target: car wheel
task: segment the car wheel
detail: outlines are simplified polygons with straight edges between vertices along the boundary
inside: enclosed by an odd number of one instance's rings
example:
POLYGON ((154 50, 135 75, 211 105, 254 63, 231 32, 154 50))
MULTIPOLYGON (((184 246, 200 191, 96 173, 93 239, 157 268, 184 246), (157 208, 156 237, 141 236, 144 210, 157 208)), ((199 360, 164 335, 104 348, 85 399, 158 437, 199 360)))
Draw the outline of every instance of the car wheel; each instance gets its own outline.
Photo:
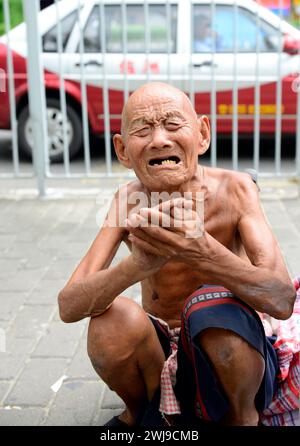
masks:
MULTIPOLYGON (((51 162, 62 162, 64 158, 63 156, 64 150, 64 139, 63 116, 60 106, 60 100, 53 98, 47 98, 47 114, 48 146, 49 158, 51 162)), ((82 124, 77 112, 69 105, 67 105, 66 129, 66 133, 69 146, 69 156, 71 160, 80 150, 82 145, 82 124)), ((32 157, 33 136, 32 121, 29 115, 29 108, 27 104, 21 111, 18 118, 18 134, 20 149, 26 156, 32 157)))

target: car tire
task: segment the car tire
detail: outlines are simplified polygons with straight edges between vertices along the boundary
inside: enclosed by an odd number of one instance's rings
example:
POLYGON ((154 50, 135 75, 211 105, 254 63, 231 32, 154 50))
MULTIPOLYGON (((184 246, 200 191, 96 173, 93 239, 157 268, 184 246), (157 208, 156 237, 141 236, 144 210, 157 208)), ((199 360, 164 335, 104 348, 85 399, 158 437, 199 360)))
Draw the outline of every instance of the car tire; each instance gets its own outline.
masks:
MULTIPOLYGON (((63 128, 62 124, 60 103, 59 99, 53 98, 47 98, 47 119, 48 133, 49 155, 50 162, 54 163, 63 162, 64 158, 63 153, 63 140, 60 135, 63 135, 63 128), (57 143, 57 148, 52 140, 55 136, 57 143), (57 124, 58 130, 52 128, 57 124)), ((77 112, 71 105, 67 105, 67 135, 69 139, 69 158, 72 159, 80 150, 82 146, 82 124, 77 112)), ((29 107, 27 104, 18 115, 18 138, 20 150, 26 157, 32 159, 32 142, 30 139, 32 132, 29 116, 29 107)))

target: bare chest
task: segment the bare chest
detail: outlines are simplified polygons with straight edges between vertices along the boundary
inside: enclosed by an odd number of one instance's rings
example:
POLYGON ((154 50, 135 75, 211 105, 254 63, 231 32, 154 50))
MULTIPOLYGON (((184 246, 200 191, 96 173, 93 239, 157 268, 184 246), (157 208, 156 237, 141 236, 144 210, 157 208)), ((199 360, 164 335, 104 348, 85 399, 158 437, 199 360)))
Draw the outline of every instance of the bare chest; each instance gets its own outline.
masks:
MULTIPOLYGON (((142 300, 144 309, 150 313, 167 321, 171 327, 180 325, 180 315, 185 299, 203 284, 208 283, 205 273, 200 270, 192 270, 189 266, 184 263, 174 262, 169 261, 155 276, 148 279, 142 283, 142 300)), ((231 251, 238 255, 242 255, 242 249, 241 242, 233 222, 228 222, 224 217, 220 219, 220 213, 218 217, 209 219, 205 222, 205 230, 212 236, 231 251)))

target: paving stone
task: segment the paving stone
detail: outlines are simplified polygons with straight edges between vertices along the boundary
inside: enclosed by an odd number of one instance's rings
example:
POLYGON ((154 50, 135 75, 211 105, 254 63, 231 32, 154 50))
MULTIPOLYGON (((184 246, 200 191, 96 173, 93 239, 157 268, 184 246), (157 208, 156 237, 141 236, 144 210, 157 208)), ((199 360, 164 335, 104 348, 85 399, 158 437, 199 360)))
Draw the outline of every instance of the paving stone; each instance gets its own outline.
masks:
POLYGON ((115 416, 117 416, 121 414, 123 412, 124 408, 120 409, 101 409, 95 418, 92 423, 93 426, 104 426, 104 424, 110 420, 115 416))
POLYGON ((5 405, 15 405, 42 406, 46 406, 53 396, 53 392, 50 387, 59 380, 59 379, 64 373, 67 364, 67 360, 62 358, 32 358, 26 365, 15 386, 5 400, 5 405))
POLYGON ((46 290, 33 290, 28 296, 26 300, 26 305, 30 306, 34 305, 47 306, 52 305, 57 305, 57 302, 58 292, 46 290))
POLYGON ((15 235, 13 234, 2 234, 4 233, 0 234, 0 252, 7 249, 12 245, 15 240, 15 235))
POLYGON ((66 374, 71 378, 80 378, 98 380, 100 381, 100 378, 95 371, 88 356, 87 349, 87 342, 86 335, 83 335, 78 347, 77 351, 72 360, 66 374))
POLYGON ((8 409, 0 408, 0 426, 38 426, 42 420, 44 415, 45 410, 41 408, 10 408, 8 409))
POLYGON ((4 218, 11 213, 11 210, 15 204, 13 200, 5 200, 1 199, 0 202, 0 216, 2 220, 4 218))
MULTIPOLYGON (((60 287, 55 286, 55 290, 53 287, 49 287, 45 286, 45 287, 41 289, 39 288, 35 288, 32 292, 28 294, 26 301, 27 306, 28 305, 52 305, 56 306, 57 304, 57 300, 60 287)), ((54 282, 51 281, 52 285, 54 282)))
POLYGON ((72 357, 78 344, 82 334, 84 328, 81 323, 71 324, 66 324, 59 322, 54 321, 51 324, 37 346, 32 355, 32 357, 38 356, 53 357, 72 357))
POLYGON ((124 406, 124 402, 122 400, 116 393, 112 391, 106 386, 103 399, 101 406, 104 409, 115 409, 120 408, 124 406))
POLYGON ((121 258, 128 256, 130 253, 129 249, 125 243, 123 242, 122 242, 119 247, 117 252, 116 253, 116 257, 121 258))
POLYGON ((39 241, 39 247, 42 251, 45 250, 51 252, 51 251, 58 252, 59 252, 62 247, 67 246, 71 247, 73 243, 68 243, 68 242, 65 235, 57 233, 54 233, 44 238, 39 241))
POLYGON ((21 291, 19 292, 27 291, 31 291, 40 281, 44 275, 46 271, 46 266, 38 269, 34 269, 22 270, 18 271, 15 277, 10 277, 6 280, 1 282, 1 291, 21 291))
POLYGON ((72 202, 72 209, 70 213, 62 218, 57 227, 57 231, 61 234, 61 233, 65 233, 66 235, 70 235, 77 227, 82 225, 88 219, 90 215, 94 213, 94 203, 89 201, 81 201, 78 207, 76 203, 72 202))
POLYGON ((6 340, 6 353, 0 353, 0 380, 13 380, 16 376, 19 371, 24 367, 25 361, 29 356, 29 353, 34 344, 34 339, 24 339, 16 338, 8 334, 6 340))
POLYGON ((98 407, 99 402, 103 388, 101 383, 77 380, 70 381, 65 381, 59 391, 47 418, 45 425, 50 426, 86 426, 91 425, 95 412, 98 407))
POLYGON ((22 267, 24 270, 41 268, 41 266, 49 268, 51 265, 55 260, 55 252, 47 251, 39 249, 39 251, 35 252, 35 255, 25 259, 21 261, 22 267))
POLYGON ((127 297, 131 298, 136 301, 140 301, 141 295, 141 288, 140 284, 134 284, 134 285, 128 288, 124 293, 127 297))
POLYGON ((10 321, 12 320, 4 320, 0 319, 0 329, 3 329, 7 331, 9 328, 12 322, 10 321))
POLYGON ((16 337, 35 339, 41 334, 45 332, 50 317, 53 311, 53 306, 48 306, 38 305, 32 306, 28 305, 24 305, 23 309, 19 311, 11 327, 11 333, 16 337))
POLYGON ((67 280, 71 275, 80 261, 80 259, 79 258, 77 262, 75 262, 71 259, 58 259, 53 262, 51 266, 47 271, 45 278, 51 278, 51 280, 62 279, 67 280))
POLYGON ((292 277, 299 276, 300 274, 300 261, 299 242, 297 245, 297 243, 294 245, 282 245, 282 250, 284 254, 284 256, 288 265, 289 271, 292 277))
MULTIPOLYGON (((9 387, 11 382, 9 381, 0 381, 0 402, 4 397, 4 396, 6 393, 9 387)), ((1 357, 0 355, 0 359, 1 361, 1 357)), ((0 354, 1 356, 1 352, 0 354)))
POLYGON ((9 320, 9 321, 13 320, 16 316, 20 307, 25 303, 28 295, 27 293, 18 293, 9 291, 5 292, 0 291, 0 303, 1 307, 0 316, 0 320, 9 320))
POLYGON ((289 225, 291 221, 289 216, 284 207, 281 201, 277 201, 267 202, 263 201, 263 208, 266 214, 268 220, 272 228, 278 227, 282 227, 285 228, 289 225))
POLYGON ((26 231, 22 231, 17 234, 15 240, 16 244, 25 242, 28 243, 35 243, 39 240, 41 236, 42 228, 39 226, 33 226, 31 227, 26 229, 26 231))
POLYGON ((35 256, 39 251, 38 247, 34 244, 31 242, 18 242, 18 243, 6 248, 4 252, 5 253, 1 255, 2 259, 4 257, 10 259, 19 259, 17 260, 34 258, 35 256))
MULTIPOLYGON (((69 240, 70 237, 80 223, 79 221, 74 222, 70 220, 71 216, 68 216, 68 221, 64 221, 59 223, 55 228, 55 234, 52 236, 56 238, 59 233, 59 238, 63 238, 63 241, 69 240)), ((46 243, 50 240, 49 239, 45 239, 45 243, 46 243)))
MULTIPOLYGON (((6 279, 11 277, 15 277, 17 273, 17 271, 20 265, 22 268, 22 263, 19 261, 14 259, 0 258, 0 279, 6 279)), ((0 251, 1 253, 1 249, 0 247, 0 251)))
POLYGON ((283 204, 288 214, 299 233, 300 233, 300 200, 298 199, 296 200, 287 200, 283 201, 283 204))
POLYGON ((56 247, 55 251, 58 259, 74 259, 76 263, 77 262, 85 255, 90 245, 90 241, 89 241, 85 243, 83 242, 73 242, 61 244, 60 246, 56 247))
POLYGON ((33 287, 32 294, 41 291, 46 300, 47 299, 53 297, 53 303, 57 304, 57 297, 59 292, 63 287, 66 283, 66 279, 62 278, 58 279, 54 279, 49 275, 45 275, 37 284, 34 288, 33 287))
POLYGON ((300 240, 300 236, 294 225, 290 224, 289 223, 288 229, 288 231, 286 227, 285 228, 281 227, 275 227, 273 228, 273 232, 278 241, 280 246, 284 244, 289 244, 293 245, 298 244, 299 247, 300 240))
POLYGON ((82 225, 75 230, 68 238, 68 242, 71 243, 81 241, 86 241, 89 243, 93 241, 96 237, 100 229, 96 224, 92 226, 88 226, 82 225))

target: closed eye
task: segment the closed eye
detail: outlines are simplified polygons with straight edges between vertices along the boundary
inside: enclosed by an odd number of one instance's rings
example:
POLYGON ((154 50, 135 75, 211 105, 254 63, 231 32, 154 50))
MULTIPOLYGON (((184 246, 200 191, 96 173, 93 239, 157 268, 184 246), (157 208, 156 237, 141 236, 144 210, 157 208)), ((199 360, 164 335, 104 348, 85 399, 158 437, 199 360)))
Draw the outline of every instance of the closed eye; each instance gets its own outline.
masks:
POLYGON ((180 126, 181 128, 182 123, 177 122, 173 122, 167 121, 165 124, 166 129, 171 130, 177 130, 180 126))
POLYGON ((144 137, 142 136, 147 136, 149 134, 150 130, 150 126, 146 126, 144 127, 139 129, 134 132, 134 135, 144 137))

